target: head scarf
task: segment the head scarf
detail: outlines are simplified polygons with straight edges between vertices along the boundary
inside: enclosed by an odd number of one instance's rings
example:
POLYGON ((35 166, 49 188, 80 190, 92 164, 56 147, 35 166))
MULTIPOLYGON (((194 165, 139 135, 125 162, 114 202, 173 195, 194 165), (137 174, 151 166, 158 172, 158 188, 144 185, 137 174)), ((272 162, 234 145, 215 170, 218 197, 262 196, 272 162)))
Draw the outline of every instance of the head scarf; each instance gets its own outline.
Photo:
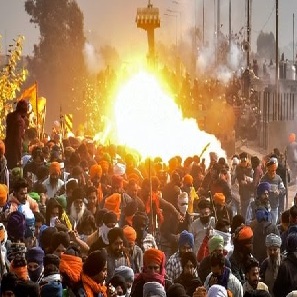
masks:
POLYGON ((61 168, 59 163, 57 162, 53 162, 50 164, 49 171, 50 176, 51 174, 55 174, 60 175, 61 171, 61 168))
POLYGON ((185 230, 181 232, 179 238, 178 246, 181 247, 187 244, 193 249, 194 247, 194 238, 193 234, 185 230))
POLYGON ((160 283, 156 282, 146 282, 143 287, 143 297, 157 296, 160 297, 166 297, 166 293, 164 288, 160 283))
POLYGON ((265 241, 266 247, 276 247, 280 248, 282 243, 282 241, 280 237, 280 236, 277 235, 273 233, 271 233, 267 235, 265 241))
POLYGON ((224 249, 224 240, 222 236, 218 235, 215 235, 209 239, 208 245, 210 253, 211 253, 220 248, 224 249))
POLYGON ((225 204, 225 195, 222 193, 215 193, 213 196, 214 202, 215 202, 220 205, 224 206, 225 204))

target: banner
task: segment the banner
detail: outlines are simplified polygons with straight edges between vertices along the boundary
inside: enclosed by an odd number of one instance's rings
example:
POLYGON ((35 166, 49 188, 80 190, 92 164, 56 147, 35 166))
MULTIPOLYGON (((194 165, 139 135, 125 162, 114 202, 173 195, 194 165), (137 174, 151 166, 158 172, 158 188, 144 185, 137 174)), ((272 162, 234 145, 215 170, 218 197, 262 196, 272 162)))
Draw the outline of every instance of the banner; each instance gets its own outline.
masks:
POLYGON ((24 90, 24 92, 23 92, 18 100, 18 101, 22 99, 29 99, 30 104, 31 103, 34 113, 37 114, 37 109, 36 111, 37 105, 37 101, 36 103, 37 97, 37 83, 34 83, 32 86, 24 90))

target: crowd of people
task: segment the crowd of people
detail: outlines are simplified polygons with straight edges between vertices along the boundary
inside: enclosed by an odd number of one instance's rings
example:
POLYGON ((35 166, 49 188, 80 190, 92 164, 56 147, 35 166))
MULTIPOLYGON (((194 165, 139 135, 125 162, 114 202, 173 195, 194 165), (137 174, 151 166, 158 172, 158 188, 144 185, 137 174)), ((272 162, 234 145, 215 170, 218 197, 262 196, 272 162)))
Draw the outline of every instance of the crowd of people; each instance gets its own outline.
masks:
MULTIPOLYGON (((173 156, 167 163, 159 157, 142 161, 137 154, 127 152, 124 147, 113 145, 104 146, 82 137, 63 138, 55 133, 50 139, 39 139, 31 128, 25 131, 24 120, 27 111, 25 101, 19 101, 15 111, 7 117, 7 135, 5 142, 0 141, 0 234, 1 247, 0 268, 2 296, 104 296, 159 297, 252 296, 295 296, 297 292, 297 204, 285 210, 287 173, 278 150, 261 160, 255 156, 249 156, 243 152, 227 160, 212 152, 203 160, 197 155, 183 159, 179 156, 173 156)), ((296 182, 297 146, 295 135, 291 133, 287 153, 291 174, 291 183, 296 182)))

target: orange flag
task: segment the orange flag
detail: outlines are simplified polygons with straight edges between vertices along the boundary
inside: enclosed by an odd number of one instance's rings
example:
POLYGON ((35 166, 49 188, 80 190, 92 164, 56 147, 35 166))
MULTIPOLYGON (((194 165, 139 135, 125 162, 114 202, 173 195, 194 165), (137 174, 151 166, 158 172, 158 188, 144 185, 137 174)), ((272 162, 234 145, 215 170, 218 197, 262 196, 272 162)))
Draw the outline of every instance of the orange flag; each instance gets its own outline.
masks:
POLYGON ((24 99, 29 99, 30 104, 31 103, 34 113, 36 114, 37 110, 36 112, 37 101, 36 103, 37 95, 37 85, 35 82, 32 86, 24 90, 24 91, 21 95, 19 99, 19 100, 24 99))

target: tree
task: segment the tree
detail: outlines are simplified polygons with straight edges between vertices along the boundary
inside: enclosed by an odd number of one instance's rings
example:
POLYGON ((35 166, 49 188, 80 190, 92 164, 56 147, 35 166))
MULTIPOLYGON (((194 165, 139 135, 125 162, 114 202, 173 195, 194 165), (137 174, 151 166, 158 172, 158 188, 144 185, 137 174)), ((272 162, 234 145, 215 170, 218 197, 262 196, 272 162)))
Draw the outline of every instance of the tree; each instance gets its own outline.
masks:
POLYGON ((258 54, 261 58, 272 59, 275 57, 275 50, 276 44, 274 35, 272 32, 268 33, 263 33, 265 32, 261 31, 258 36, 257 41, 257 52, 258 54))
POLYGON ((8 53, 7 58, 7 62, 4 66, 0 71, 0 123, 0 138, 3 139, 5 134, 5 125, 4 123, 8 112, 12 111, 13 107, 13 101, 16 96, 16 92, 20 91, 21 86, 27 78, 28 71, 18 65, 21 60, 22 50, 23 46, 24 36, 18 36, 18 39, 13 39, 13 43, 9 45, 8 53))
POLYGON ((47 116, 51 122, 57 118, 60 105, 65 113, 73 113, 75 118, 79 118, 81 123, 84 119, 81 106, 85 92, 86 71, 84 63, 83 50, 85 39, 83 31, 83 15, 75 0, 26 0, 25 5, 25 10, 31 17, 31 22, 37 24, 40 29, 40 40, 39 44, 34 46, 34 57, 29 60, 29 68, 33 74, 32 78, 38 82, 39 93, 46 97, 48 101, 47 108, 47 116))

